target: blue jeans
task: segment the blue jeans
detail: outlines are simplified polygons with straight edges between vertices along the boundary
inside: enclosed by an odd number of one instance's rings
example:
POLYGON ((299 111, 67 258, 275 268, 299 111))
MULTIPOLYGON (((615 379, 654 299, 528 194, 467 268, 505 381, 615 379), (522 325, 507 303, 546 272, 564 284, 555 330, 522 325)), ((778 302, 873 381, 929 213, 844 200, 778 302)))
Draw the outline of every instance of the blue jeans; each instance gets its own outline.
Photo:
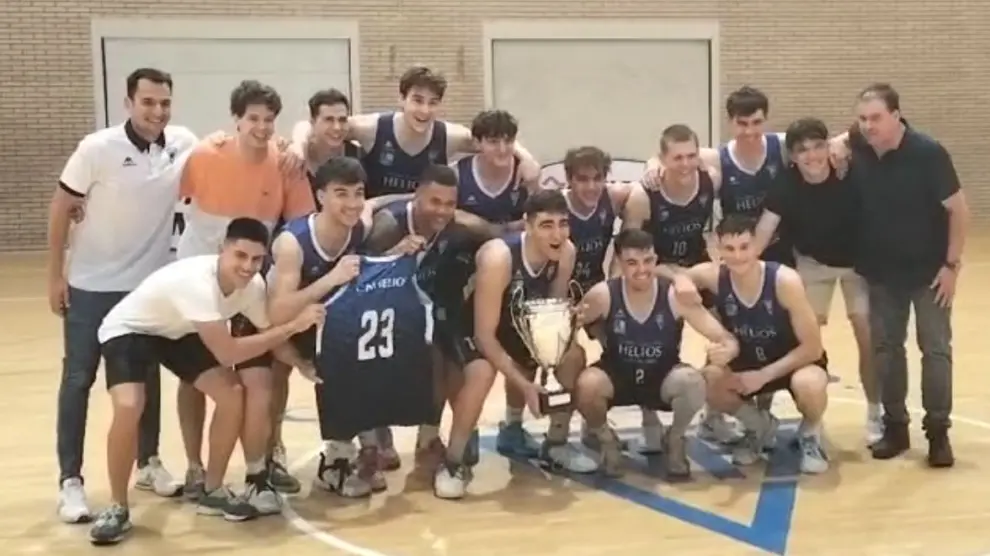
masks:
MULTIPOLYGON (((82 478, 82 469, 89 397, 91 388, 94 384, 101 357, 101 348, 97 336, 98 329, 107 313, 125 296, 127 292, 92 292, 69 287, 68 306, 63 319, 64 353, 62 372, 58 395, 57 420, 57 449, 60 471, 60 483, 69 478, 82 478)), ((146 388, 146 403, 140 426, 138 457, 139 467, 147 464, 148 460, 158 453, 160 429, 160 373, 150 373, 146 388)))
POLYGON ((917 343, 922 354, 921 367, 922 404, 925 411, 923 427, 949 427, 952 408, 952 347, 951 310, 935 304, 935 291, 928 287, 904 288, 869 282, 870 327, 876 368, 879 380, 886 421, 892 424, 907 424, 910 418, 905 404, 908 388, 908 375, 905 345, 910 312, 912 305, 915 313, 917 343))

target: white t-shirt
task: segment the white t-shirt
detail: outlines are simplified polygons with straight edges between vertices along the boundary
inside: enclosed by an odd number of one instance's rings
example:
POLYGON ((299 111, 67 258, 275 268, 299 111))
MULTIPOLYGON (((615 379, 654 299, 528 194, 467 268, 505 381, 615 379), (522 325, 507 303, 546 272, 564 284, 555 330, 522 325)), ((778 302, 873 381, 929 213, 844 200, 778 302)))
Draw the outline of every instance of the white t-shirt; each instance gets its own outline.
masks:
POLYGON ((260 331, 270 327, 266 309, 266 286, 261 276, 257 274, 247 286, 226 296, 220 291, 217 274, 218 255, 203 255, 178 260, 154 272, 122 300, 108 313, 98 331, 99 342, 104 343, 111 339, 129 334, 142 334, 177 339, 195 332, 194 323, 224 321, 239 313, 244 314, 260 331))
POLYGON ((67 263, 68 283, 81 290, 125 292, 133 290, 145 278, 169 261, 175 209, 183 166, 197 141, 195 135, 185 127, 166 126, 163 141, 150 143, 138 137, 126 123, 91 133, 81 141, 66 163, 60 178, 60 186, 72 195, 85 198, 86 216, 73 230, 67 263))

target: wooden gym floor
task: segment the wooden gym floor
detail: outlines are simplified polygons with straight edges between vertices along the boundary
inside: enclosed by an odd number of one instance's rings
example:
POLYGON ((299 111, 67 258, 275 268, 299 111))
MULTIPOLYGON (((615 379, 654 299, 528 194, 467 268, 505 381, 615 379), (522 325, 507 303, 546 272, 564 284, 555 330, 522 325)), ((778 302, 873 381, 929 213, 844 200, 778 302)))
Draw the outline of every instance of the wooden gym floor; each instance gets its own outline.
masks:
MULTIPOLYGON (((745 554, 970 556, 990 552, 990 481, 990 380, 986 375, 990 297, 978 284, 990 281, 990 240, 972 241, 955 311, 955 425, 951 432, 958 461, 954 470, 932 471, 923 466, 925 444, 917 418, 913 430, 914 448, 907 457, 888 462, 872 462, 863 444, 864 409, 858 385, 855 348, 837 298, 825 337, 833 369, 842 380, 830 386, 831 404, 824 423, 833 467, 825 476, 795 478, 796 456, 782 450, 768 465, 738 470, 702 441, 691 444, 696 479, 683 485, 664 482, 654 463, 641 458, 630 459, 628 476, 615 482, 553 476, 525 462, 512 462, 491 451, 484 452, 468 499, 456 503, 434 499, 427 483, 407 476, 414 430, 397 430, 397 441, 404 454, 404 468, 390 475, 390 490, 365 502, 345 502, 309 489, 318 442, 310 387, 295 379, 284 436, 295 470, 306 486, 302 494, 292 499, 285 515, 239 525, 196 515, 190 507, 140 492, 133 495, 135 530, 130 541, 109 550, 118 554, 199 555, 230 552, 245 556, 349 554, 363 556, 493 555, 586 556, 667 554, 729 556, 745 554)), ((0 475, 0 536, 3 555, 46 554, 73 556, 100 552, 87 541, 87 527, 60 524, 53 513, 56 492, 55 409, 62 347, 58 320, 46 310, 43 256, 9 255, 0 258, 0 310, 4 315, 0 345, 0 413, 3 471, 0 475)), ((107 502, 103 441, 110 412, 101 374, 91 398, 85 468, 90 502, 98 508, 107 502)), ((175 380, 166 373, 162 441, 162 458, 177 477, 185 470, 174 410, 175 380)), ((919 406, 919 357, 910 335, 911 407, 919 406)), ((498 384, 482 419, 489 433, 504 411, 498 384)), ((611 419, 632 438, 639 413, 614 411, 611 419)), ((694 336, 687 341, 688 360, 699 361, 701 342, 694 336)), ((244 474, 239 453, 227 478, 236 484, 244 474)), ((778 415, 795 416, 790 401, 780 395, 778 415)), ((529 430, 539 430, 541 423, 529 422, 529 430)))

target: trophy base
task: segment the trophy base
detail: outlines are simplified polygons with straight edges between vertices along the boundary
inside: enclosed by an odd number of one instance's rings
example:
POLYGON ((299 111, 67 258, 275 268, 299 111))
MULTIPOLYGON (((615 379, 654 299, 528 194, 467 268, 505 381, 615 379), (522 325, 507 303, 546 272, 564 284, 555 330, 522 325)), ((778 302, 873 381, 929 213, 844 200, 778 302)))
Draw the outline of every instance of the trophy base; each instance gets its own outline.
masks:
POLYGON ((557 391, 540 395, 540 407, 541 413, 546 414, 568 411, 572 410, 572 397, 570 393, 565 391, 557 391))

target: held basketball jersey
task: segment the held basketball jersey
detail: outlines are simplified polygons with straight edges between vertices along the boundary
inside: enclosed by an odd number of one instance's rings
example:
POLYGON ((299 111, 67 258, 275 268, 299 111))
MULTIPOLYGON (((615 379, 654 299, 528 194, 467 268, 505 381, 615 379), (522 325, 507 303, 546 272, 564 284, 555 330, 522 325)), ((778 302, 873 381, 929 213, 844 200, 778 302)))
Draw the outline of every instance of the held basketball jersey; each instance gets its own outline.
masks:
POLYGON ((435 416, 437 406, 434 399, 431 343, 433 335, 432 303, 416 283, 417 261, 413 255, 386 257, 362 257, 360 275, 327 301, 327 316, 321 334, 317 365, 323 384, 325 426, 338 438, 350 438, 362 431, 384 426, 412 426, 426 423, 435 416))

